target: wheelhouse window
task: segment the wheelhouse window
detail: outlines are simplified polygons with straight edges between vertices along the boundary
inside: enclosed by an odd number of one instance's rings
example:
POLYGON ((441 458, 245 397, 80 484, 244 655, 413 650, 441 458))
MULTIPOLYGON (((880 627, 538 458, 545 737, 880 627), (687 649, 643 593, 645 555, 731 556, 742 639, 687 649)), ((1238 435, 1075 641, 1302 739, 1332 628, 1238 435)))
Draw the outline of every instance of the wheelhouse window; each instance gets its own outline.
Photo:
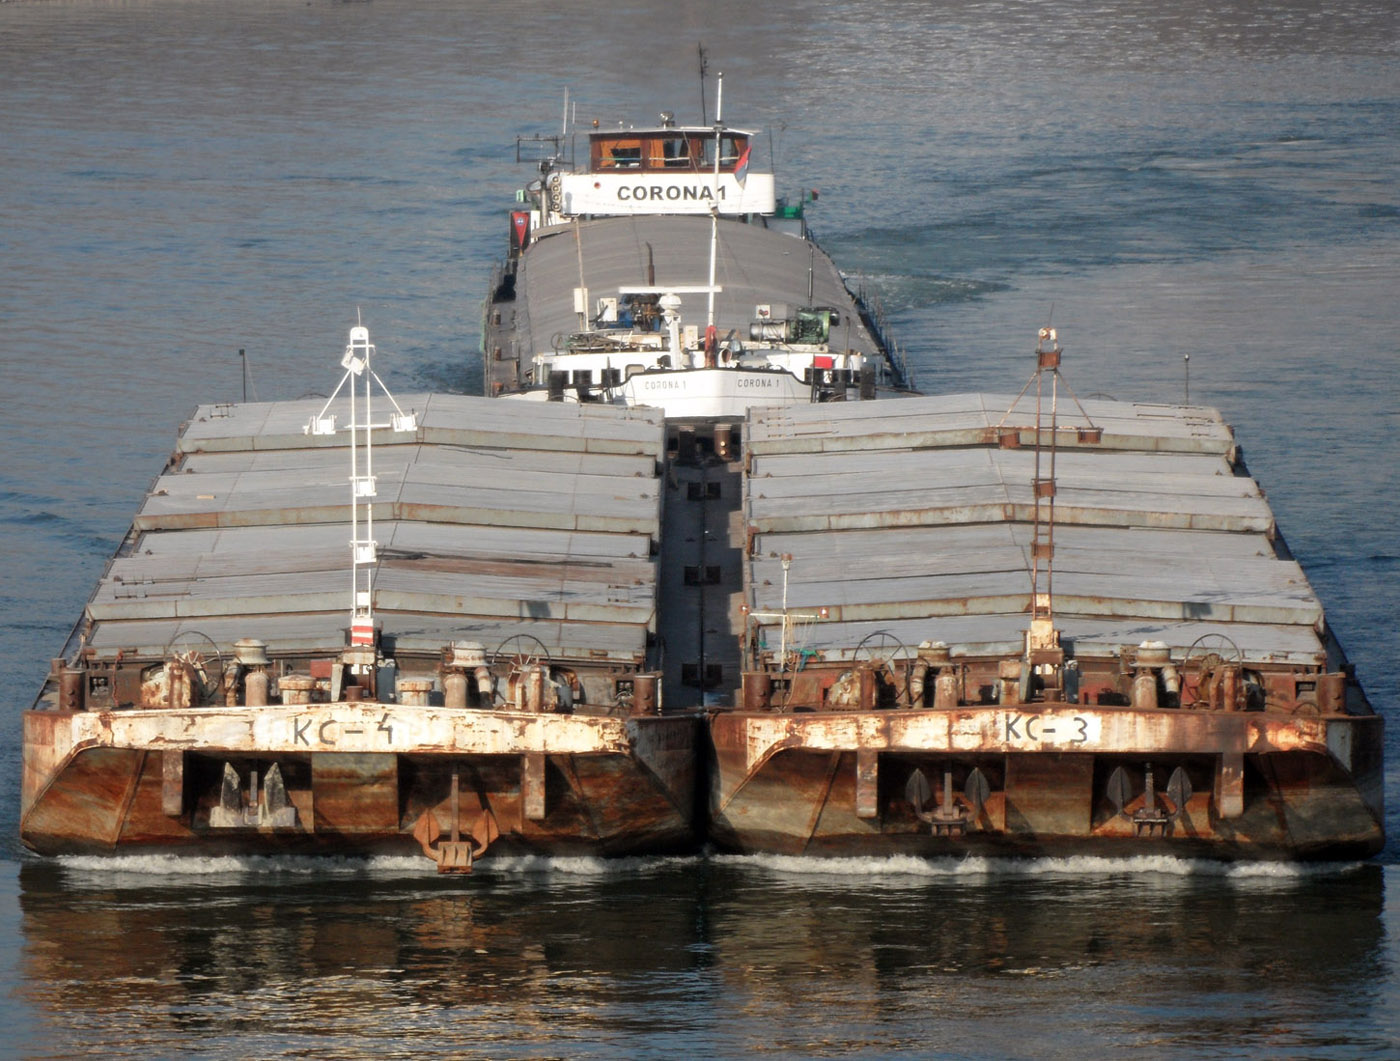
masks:
POLYGON ((661 148, 661 163, 664 169, 692 169, 691 142, 688 138, 681 136, 675 137, 666 137, 658 141, 661 148))
MULTIPOLYGON (((700 171, 714 169, 714 135, 710 134, 678 131, 649 135, 602 135, 593 137, 590 146, 591 164, 595 171, 618 170, 673 171, 678 170, 700 171)), ((720 172, 732 172, 749 141, 746 136, 725 134, 721 138, 720 172)))
MULTIPOLYGON (((724 134, 721 138, 720 172, 732 172, 748 143, 748 136, 724 134)), ((711 135, 703 140, 703 159, 702 164, 704 168, 714 168, 714 139, 711 135)))
POLYGON ((597 138, 592 141, 592 162, 595 169, 639 169, 642 165, 643 156, 641 139, 636 137, 627 138, 597 138))

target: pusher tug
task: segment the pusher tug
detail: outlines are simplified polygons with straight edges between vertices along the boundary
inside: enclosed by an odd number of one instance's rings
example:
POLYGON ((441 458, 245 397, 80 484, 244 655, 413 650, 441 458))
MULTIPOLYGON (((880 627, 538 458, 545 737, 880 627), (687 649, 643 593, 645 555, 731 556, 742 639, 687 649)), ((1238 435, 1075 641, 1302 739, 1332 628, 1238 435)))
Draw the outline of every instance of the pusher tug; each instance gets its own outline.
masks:
POLYGON ((538 177, 520 192, 510 219, 508 255, 493 277, 483 332, 485 384, 490 396, 659 408, 670 422, 708 424, 741 417, 750 406, 822 403, 875 396, 878 391, 907 391, 911 385, 903 354, 885 335, 878 303, 851 289, 808 231, 805 219, 806 193, 795 203, 777 199, 773 174, 751 167, 756 134, 717 122, 711 126, 678 126, 668 111, 655 127, 602 129, 596 121, 580 149, 567 134, 517 140, 517 159, 525 145, 543 147, 538 177))

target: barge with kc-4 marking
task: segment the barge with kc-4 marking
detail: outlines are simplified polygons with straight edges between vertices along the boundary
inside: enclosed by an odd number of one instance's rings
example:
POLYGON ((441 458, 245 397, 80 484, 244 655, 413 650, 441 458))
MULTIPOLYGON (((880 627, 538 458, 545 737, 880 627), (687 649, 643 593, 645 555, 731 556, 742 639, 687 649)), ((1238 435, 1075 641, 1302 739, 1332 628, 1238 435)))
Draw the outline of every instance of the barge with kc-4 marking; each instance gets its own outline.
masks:
POLYGON ((419 394, 409 404, 380 393, 367 329, 356 326, 344 351, 342 386, 332 400, 201 406, 189 421, 25 722, 21 836, 41 854, 127 852, 425 854, 446 871, 466 871, 486 849, 518 853, 623 854, 694 848, 697 719, 659 716, 648 653, 655 629, 655 544, 658 537, 663 420, 651 410, 540 409, 523 426, 504 404, 474 397, 419 394))

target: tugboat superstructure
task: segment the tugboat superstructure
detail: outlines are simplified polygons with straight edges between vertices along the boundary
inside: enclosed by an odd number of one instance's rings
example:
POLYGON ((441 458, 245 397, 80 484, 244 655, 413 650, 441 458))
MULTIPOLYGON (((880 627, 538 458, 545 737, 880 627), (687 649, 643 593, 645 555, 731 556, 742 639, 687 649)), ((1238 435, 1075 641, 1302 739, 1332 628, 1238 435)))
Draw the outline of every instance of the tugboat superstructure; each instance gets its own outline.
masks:
POLYGON ((666 113, 655 127, 588 130, 577 166, 562 158, 564 137, 534 138, 549 148, 539 165, 540 176, 520 192, 509 222, 509 253, 493 280, 483 333, 487 392, 493 396, 659 407, 671 421, 735 418, 752 406, 819 403, 873 397, 879 389, 907 390, 910 384, 901 354, 886 338, 878 305, 852 290, 809 233, 805 222, 806 192, 795 203, 776 197, 773 175, 754 166, 755 133, 723 125, 681 127, 666 113))

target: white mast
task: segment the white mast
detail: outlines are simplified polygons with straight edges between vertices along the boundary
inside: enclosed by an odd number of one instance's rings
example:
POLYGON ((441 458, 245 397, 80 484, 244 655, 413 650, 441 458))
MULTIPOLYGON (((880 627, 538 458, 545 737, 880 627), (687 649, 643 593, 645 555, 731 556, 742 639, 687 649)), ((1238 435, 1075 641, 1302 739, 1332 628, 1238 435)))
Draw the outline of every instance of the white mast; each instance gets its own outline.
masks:
POLYGON ((339 392, 349 383, 350 482, 351 486, 351 584, 350 645, 371 645, 375 643, 373 608, 373 577, 377 559, 377 544, 373 536, 373 499, 377 493, 373 471, 372 436, 373 429, 390 428, 397 432, 415 432, 417 427, 415 413, 405 413, 372 368, 373 346, 367 328, 357 325, 350 330, 349 339, 340 363, 346 372, 323 408, 304 428, 304 433, 311 435, 331 435, 337 432, 335 416, 327 413, 339 392), (374 423, 372 409, 372 383, 376 383, 395 408, 388 423, 374 423), (356 390, 359 381, 363 381, 363 420, 360 419, 356 390))
POLYGON ((717 85, 713 183, 711 206, 712 225, 709 268, 709 288, 707 320, 707 331, 715 326, 715 293, 717 253, 719 196, 719 181, 722 143, 722 104, 723 72, 717 72, 717 85))

